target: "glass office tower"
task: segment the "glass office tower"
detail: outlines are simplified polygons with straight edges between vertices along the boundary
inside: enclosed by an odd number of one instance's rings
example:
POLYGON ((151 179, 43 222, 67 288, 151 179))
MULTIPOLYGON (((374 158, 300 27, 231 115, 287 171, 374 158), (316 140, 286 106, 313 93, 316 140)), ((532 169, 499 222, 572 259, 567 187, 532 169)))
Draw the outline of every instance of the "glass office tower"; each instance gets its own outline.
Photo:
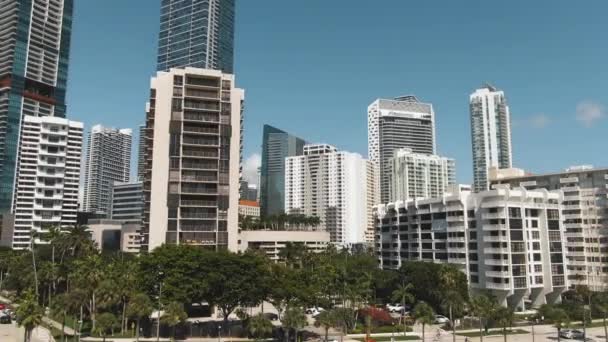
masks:
POLYGON ((187 66, 208 69, 220 70, 225 73, 233 73, 234 26, 235 10, 235 0, 162 0, 157 67, 157 71, 167 71, 173 68, 187 66))
POLYGON ((65 102, 73 6, 73 0, 5 0, 0 2, 0 214, 8 212, 11 208, 22 118, 26 115, 65 117, 66 107, 65 102))
POLYGON ((264 125, 263 129, 262 162, 261 167, 260 208, 262 216, 268 216, 283 213, 285 209, 285 158, 293 156, 298 156, 303 155, 303 147, 307 142, 299 138, 279 129, 269 125, 264 125))

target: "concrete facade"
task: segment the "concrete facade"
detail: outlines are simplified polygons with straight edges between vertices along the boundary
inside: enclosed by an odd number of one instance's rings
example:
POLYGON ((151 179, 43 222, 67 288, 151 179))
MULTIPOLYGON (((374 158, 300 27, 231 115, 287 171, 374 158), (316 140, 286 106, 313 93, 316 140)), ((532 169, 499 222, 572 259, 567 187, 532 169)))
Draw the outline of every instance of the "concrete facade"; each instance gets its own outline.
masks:
POLYGON ((522 188, 512 189, 502 188, 478 193, 456 190, 441 197, 430 199, 399 201, 377 206, 376 237, 376 250, 381 267, 388 269, 398 269, 404 261, 423 261, 454 264, 465 273, 473 291, 487 290, 496 296, 503 305, 508 305, 521 311, 529 307, 559 301, 561 293, 566 290, 568 283, 566 275, 566 242, 560 217, 561 213, 561 194, 544 190, 528 191, 522 188))
POLYGON ((322 231, 299 231, 293 230, 285 231, 263 230, 242 230, 239 235, 239 251, 243 252, 249 249, 254 250, 262 250, 270 259, 275 262, 279 261, 279 254, 285 247, 287 243, 300 244, 304 245, 310 252, 320 252, 326 249, 330 242, 330 233, 322 231))

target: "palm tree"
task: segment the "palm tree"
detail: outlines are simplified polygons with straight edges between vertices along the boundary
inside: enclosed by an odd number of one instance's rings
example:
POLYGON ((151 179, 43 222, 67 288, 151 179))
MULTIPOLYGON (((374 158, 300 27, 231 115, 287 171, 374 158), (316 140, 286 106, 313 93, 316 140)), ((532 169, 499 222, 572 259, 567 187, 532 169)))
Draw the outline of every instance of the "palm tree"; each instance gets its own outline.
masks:
POLYGON ((154 309, 153 304, 150 298, 146 294, 142 293, 139 293, 134 295, 128 305, 127 310, 127 315, 132 318, 136 318, 136 341, 139 341, 139 337, 140 323, 142 318, 150 316, 154 309))
POLYGON ((172 336, 171 340, 175 342, 175 330, 177 325, 183 322, 187 319, 187 315, 184 309, 182 304, 175 302, 171 302, 165 307, 165 311, 161 319, 162 323, 166 324, 172 328, 172 336))
POLYGON ((99 315, 96 327, 92 330, 103 338, 103 342, 105 342, 108 331, 113 331, 114 326, 117 324, 117 318, 111 313, 107 312, 99 315))
POLYGON ((55 317, 60 315, 62 324, 61 333, 61 341, 63 342, 65 339, 65 328, 66 318, 68 314, 68 302, 67 304, 69 294, 64 293, 59 295, 58 295, 52 303, 51 309, 55 317))
POLYGON ((433 323, 435 319, 433 310, 426 302, 420 301, 415 307, 413 312, 413 316, 418 323, 422 324, 422 341, 425 341, 425 326, 433 323))
POLYGON ((82 259, 76 260, 74 263, 75 269, 73 273, 74 280, 78 284, 80 289, 86 291, 90 299, 89 303, 87 304, 89 313, 91 314, 92 328, 94 331, 96 325, 97 303, 97 296, 99 288, 106 271, 102 259, 99 254, 92 254, 82 259))
POLYGON ((255 338, 255 340, 262 340, 266 336, 272 333, 273 329, 273 326, 269 319, 265 317, 262 313, 260 313, 250 318, 248 322, 247 327, 249 334, 255 338))
MULTIPOLYGON (((405 307, 406 303, 410 303, 414 301, 414 297, 411 292, 413 288, 412 283, 405 283, 405 279, 402 279, 402 281, 398 288, 393 291, 392 296, 393 301, 397 301, 401 303, 403 309, 400 316, 399 323, 401 324, 403 318, 405 313, 405 307)), ((404 336, 406 336, 407 331, 407 327, 404 321, 403 327, 404 325, 404 336)))
POLYGON ((61 229, 56 226, 52 226, 48 228, 48 232, 44 234, 46 240, 50 243, 51 247, 51 273, 52 293, 49 293, 49 306, 52 306, 52 295, 56 289, 56 284, 55 269, 56 265, 55 262, 55 258, 56 244, 62 233, 61 229))
POLYGON ((443 297, 443 305, 447 307, 449 312, 450 325, 452 329, 453 342, 456 342, 456 337, 454 319, 453 315, 454 313, 454 308, 460 307, 464 304, 464 300, 458 289, 457 279, 462 275, 460 271, 454 267, 446 266, 441 269, 440 278, 441 282, 440 286, 443 297))
POLYGON ((502 327, 503 336, 505 342, 507 342, 507 327, 511 327, 513 325, 514 315, 514 311, 510 308, 501 306, 494 311, 494 317, 498 324, 502 327))
POLYGON ((93 242, 91 239, 91 234, 88 227, 84 225, 75 225, 67 230, 67 232, 61 236, 58 242, 58 245, 62 251, 62 259, 68 251, 72 257, 83 256, 96 250, 93 242))
POLYGON ((32 257, 33 271, 34 275, 35 289, 36 298, 38 299, 39 293, 39 287, 37 270, 35 252, 35 239, 39 237, 39 234, 37 230, 31 230, 30 241, 30 246, 32 257))
POLYGON ((486 320, 492 316, 497 304, 492 298, 485 294, 481 294, 476 296, 471 299, 470 305, 472 313, 478 317, 479 323, 480 337, 480 341, 483 342, 483 329, 485 326, 484 318, 486 320))
POLYGON ((289 333, 291 329, 294 329, 295 331, 296 342, 298 338, 298 330, 306 326, 307 322, 306 316, 302 309, 294 306, 295 307, 288 307, 285 312, 283 316, 281 321, 285 330, 286 342, 289 342, 289 333))
POLYGON ((284 262, 293 269, 296 264, 300 269, 302 266, 302 259, 306 253, 306 246, 300 243, 287 242, 284 248, 280 251, 278 255, 280 259, 284 261, 284 262))
POLYGON ((336 326, 336 319, 333 311, 329 310, 330 311, 324 311, 319 314, 315 319, 315 324, 314 322, 315 327, 323 327, 323 328, 325 332, 325 341, 328 341, 328 335, 329 329, 335 326, 336 326))
POLYGON ((24 339, 25 342, 30 342, 33 329, 40 325, 42 321, 44 315, 44 311, 42 307, 38 304, 37 297, 29 290, 28 290, 16 311, 18 325, 23 326, 25 330, 24 339))
POLYGON ((121 300, 120 295, 120 289, 115 279, 111 278, 102 281, 99 285, 96 296, 97 306, 102 309, 108 309, 118 304, 121 300))
POLYGON ((548 316, 547 318, 551 320, 554 324, 557 330, 558 336, 558 342, 560 341, 560 335, 561 329, 568 326, 570 321, 569 317, 566 311, 560 308, 549 308, 551 309, 547 312, 548 316))
POLYGON ((604 331, 605 341, 608 342, 608 327, 607 323, 608 315, 608 292, 597 293, 593 299, 594 307, 598 312, 602 313, 603 325, 604 331))

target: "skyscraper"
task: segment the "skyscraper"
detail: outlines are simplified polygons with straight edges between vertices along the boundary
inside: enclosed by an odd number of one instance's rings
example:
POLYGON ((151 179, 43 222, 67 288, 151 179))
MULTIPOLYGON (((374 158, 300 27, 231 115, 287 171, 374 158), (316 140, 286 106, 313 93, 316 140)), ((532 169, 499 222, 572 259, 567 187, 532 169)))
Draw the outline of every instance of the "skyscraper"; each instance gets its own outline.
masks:
POLYGON ((27 1, 5 0, 0 2, 0 57, 0 214, 10 210, 13 197, 19 145, 20 129, 24 115, 64 117, 66 110, 65 101, 72 19, 73 0, 27 1))
POLYGON ((447 190, 448 186, 455 183, 455 161, 449 158, 433 155, 414 153, 409 148, 404 148, 395 151, 395 155, 391 160, 391 185, 390 202, 411 199, 440 197, 447 190))
POLYGON ((139 125, 139 130, 138 153, 137 177, 138 181, 142 182, 144 178, 145 174, 145 164, 146 142, 146 125, 139 125))
POLYGON ((233 73, 234 26, 235 10, 235 0, 161 0, 161 12, 157 67, 157 71, 167 71, 173 68, 186 66, 209 69, 220 70, 226 73, 233 73))
POLYGON ((292 156, 298 156, 303 154, 303 148, 306 143, 303 139, 299 138, 279 129, 269 125, 264 125, 263 130, 262 157, 260 181, 260 203, 262 216, 268 216, 284 212, 285 196, 285 158, 292 156))
POLYGON ((503 92, 490 85, 485 85, 470 95, 470 110, 473 163, 474 192, 489 190, 488 170, 492 167, 499 168, 512 168, 512 155, 509 108, 503 92))
POLYGON ((379 199, 383 204, 390 201, 391 167, 390 160, 393 156, 395 150, 402 148, 410 148, 414 153, 435 154, 435 135, 434 112, 431 104, 421 102, 414 96, 402 96, 392 100, 386 99, 377 99, 368 108, 368 148, 369 160, 376 164, 378 169, 378 181, 380 194, 379 199))
POLYGON ((369 185, 368 173, 373 171, 372 164, 357 154, 338 150, 333 146, 325 144, 313 144, 304 146, 304 155, 285 158, 285 211, 289 214, 300 214, 319 217, 321 229, 330 233, 330 241, 335 244, 345 246, 352 244, 368 242, 370 236, 369 232, 373 230, 372 212, 375 187, 369 185))
POLYGON ((22 137, 19 153, 19 159, 13 209, 14 222, 13 231, 12 247, 16 249, 29 248, 32 230, 41 233, 46 233, 50 227, 60 227, 65 228, 75 225, 77 221, 78 199, 78 190, 81 166, 81 154, 83 134, 83 124, 62 118, 48 116, 44 117, 24 116, 22 124, 22 137))
POLYGON ((215 250, 227 249, 237 251, 240 147, 240 130, 244 90, 235 87, 234 76, 214 70, 187 67, 159 73, 152 80, 147 117, 146 162, 144 182, 144 208, 142 232, 142 250, 151 250, 163 244, 185 244, 196 245, 215 250))
POLYGON ((121 129, 107 128, 100 125, 93 126, 89 135, 87 147, 87 153, 85 163, 84 194, 83 207, 84 211, 102 214, 110 216, 111 200, 112 185, 116 182, 124 183, 129 181, 130 175, 130 167, 132 136, 132 129, 121 129))

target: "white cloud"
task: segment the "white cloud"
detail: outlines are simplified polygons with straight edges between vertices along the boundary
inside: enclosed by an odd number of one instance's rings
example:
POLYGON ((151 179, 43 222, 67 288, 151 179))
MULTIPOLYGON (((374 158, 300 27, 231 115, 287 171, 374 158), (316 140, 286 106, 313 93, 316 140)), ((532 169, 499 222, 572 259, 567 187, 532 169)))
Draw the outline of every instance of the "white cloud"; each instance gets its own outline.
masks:
POLYGON ((528 123, 532 126, 536 128, 543 128, 550 124, 552 120, 551 119, 550 117, 545 114, 541 113, 529 117, 531 118, 528 119, 528 123))
POLYGON ((600 104, 594 102, 588 101, 583 101, 578 104, 576 108, 576 119, 580 122, 586 127, 590 127, 597 121, 605 117, 606 115, 606 111, 604 107, 600 104))
POLYGON ((250 184, 254 184, 258 185, 258 169, 261 165, 261 155, 258 153, 254 153, 245 159, 242 172, 243 174, 243 179, 247 181, 250 184))

